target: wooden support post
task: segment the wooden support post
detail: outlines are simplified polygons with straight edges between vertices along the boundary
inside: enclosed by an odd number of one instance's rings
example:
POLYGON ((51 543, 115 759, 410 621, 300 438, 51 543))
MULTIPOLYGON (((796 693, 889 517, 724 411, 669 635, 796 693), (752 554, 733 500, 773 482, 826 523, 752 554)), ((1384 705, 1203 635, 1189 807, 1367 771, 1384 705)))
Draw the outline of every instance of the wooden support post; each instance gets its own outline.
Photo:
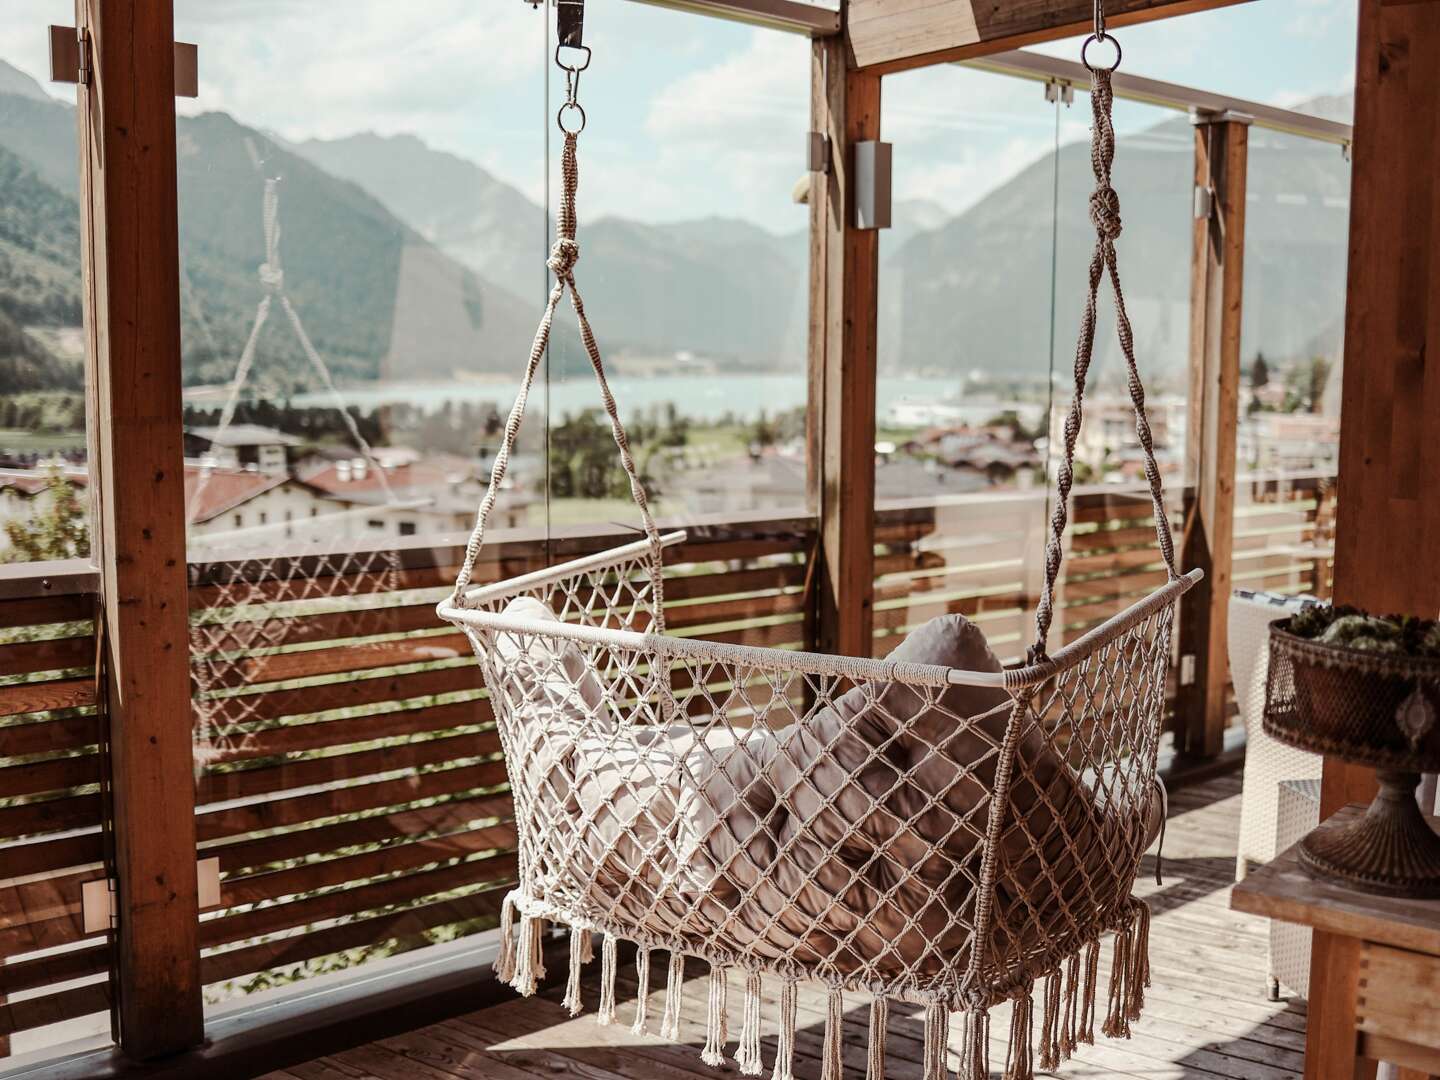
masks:
POLYGON ((1192 247, 1189 418, 1187 424, 1185 516, 1181 566, 1204 568, 1205 576, 1181 602, 1179 647, 1186 681, 1179 687, 1176 705, 1180 748, 1189 757, 1210 758, 1222 752, 1228 675, 1227 622, 1232 573, 1248 135, 1248 120, 1228 114, 1197 116, 1195 128, 1195 166, 1196 208, 1192 247))
POLYGON ((836 37, 815 40, 812 49, 812 129, 829 137, 829 172, 812 174, 809 375, 810 500, 819 517, 821 566, 816 581, 816 646, 823 651, 860 656, 872 655, 873 603, 878 232, 854 227, 853 143, 880 137, 880 77, 847 70, 844 42, 836 37))
POLYGON ((118 911, 115 994, 121 1045, 132 1058, 149 1059, 197 1046, 204 1038, 199 955, 183 487, 172 0, 77 0, 77 24, 89 35, 91 76, 79 91, 82 233, 88 353, 90 485, 95 500, 94 549, 100 565, 101 613, 107 691, 118 911))
MULTIPOLYGON (((1440 612, 1440 444, 1435 427, 1440 414, 1440 183, 1440 1, 1396 4, 1360 0, 1348 276, 1336 532, 1335 601, 1379 612, 1398 612, 1434 617, 1440 612)), ((1352 801, 1368 801, 1375 789, 1370 770, 1327 759, 1322 790, 1322 817, 1352 801)))

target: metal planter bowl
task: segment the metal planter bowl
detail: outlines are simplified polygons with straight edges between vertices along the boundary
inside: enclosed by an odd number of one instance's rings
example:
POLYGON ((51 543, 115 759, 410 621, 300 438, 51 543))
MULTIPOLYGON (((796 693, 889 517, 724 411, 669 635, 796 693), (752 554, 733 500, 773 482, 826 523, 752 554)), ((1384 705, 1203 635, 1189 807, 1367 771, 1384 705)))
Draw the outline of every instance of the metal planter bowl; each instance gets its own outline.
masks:
POLYGON ((1301 842, 1300 860, 1313 873, 1365 891, 1408 897, 1440 897, 1440 840, 1415 802, 1414 793, 1422 772, 1440 771, 1440 660, 1378 652, 1319 642, 1289 633, 1289 619, 1272 624, 1264 731, 1285 744, 1376 768, 1381 790, 1362 819, 1348 826, 1321 825, 1301 842))

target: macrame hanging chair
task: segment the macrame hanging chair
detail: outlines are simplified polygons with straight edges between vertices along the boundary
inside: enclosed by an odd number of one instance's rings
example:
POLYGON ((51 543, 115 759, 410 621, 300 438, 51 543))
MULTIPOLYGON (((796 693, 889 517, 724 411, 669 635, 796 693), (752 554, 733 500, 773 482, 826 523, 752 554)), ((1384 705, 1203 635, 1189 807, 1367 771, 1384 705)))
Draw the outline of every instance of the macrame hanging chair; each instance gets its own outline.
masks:
MULTIPOLYGON (((541 946, 546 921, 571 928, 567 1007, 581 1011, 581 970, 601 935, 600 1023, 616 1022, 617 942, 638 947, 635 1030, 646 1031, 651 951, 669 954, 662 1035, 677 1039, 687 961, 708 964, 709 1000, 703 1061, 722 1064, 733 1034, 741 1073, 761 1074, 762 975, 779 981, 773 1080, 792 1080, 799 985, 818 984, 829 995, 821 1076, 840 1080, 844 993, 872 996, 869 1080, 882 1080, 888 1002, 924 1007, 926 1080, 943 1078, 953 1014, 964 1014, 961 1077, 988 1077, 990 1008, 1014 1001, 1005 1076, 1027 1080, 1102 1032, 1127 1037, 1148 985, 1148 908, 1130 892, 1158 810, 1154 780, 1176 601, 1201 575, 1178 573, 1116 263, 1119 205, 1109 180, 1114 148, 1110 70, 1092 68, 1095 243, 1033 644, 1022 665, 1001 669, 976 629, 953 616, 921 631, 885 661, 669 637, 665 631, 663 550, 685 536, 657 532, 576 283, 576 147, 582 123, 573 64, 561 113, 563 182, 551 290, 454 590, 437 612, 468 635, 484 673, 511 781, 518 835, 518 884, 503 902, 499 977, 530 995, 544 973, 541 946), (645 534, 635 543, 493 584, 472 586, 472 575, 558 304, 568 291, 645 534), (1102 276, 1112 283, 1118 327, 1167 583, 1052 655, 1046 652, 1102 276), (1108 1000, 1097 1004, 1100 940, 1115 934, 1108 1000), (727 992, 731 971, 745 982, 738 1034, 730 1022, 727 992)), ((1095 39, 1107 40, 1098 11, 1095 39)))
MULTIPOLYGON (((398 510, 415 510, 427 500, 401 500, 339 392, 326 361, 311 340, 286 290, 280 250, 279 179, 265 178, 262 207, 265 260, 257 269, 262 293, 212 437, 222 444, 253 374, 263 331, 277 303, 310 367, 345 426, 350 446, 375 482, 373 498, 353 509, 337 509, 289 524, 279 519, 268 524, 191 537, 189 567, 192 602, 189 630, 195 724, 193 751, 197 775, 209 766, 254 756, 267 718, 265 697, 242 692, 258 681, 272 681, 270 656, 296 640, 296 615, 324 613, 335 638, 363 638, 394 629, 383 609, 354 602, 357 588, 382 597, 400 586, 400 557, 393 547, 356 540, 349 535, 357 519, 387 518, 398 510)), ((187 521, 195 525, 208 502, 229 505, 215 468, 201 468, 187 500, 187 521)), ((326 685, 309 687, 313 711, 326 709, 326 685)), ((338 706, 342 684, 333 686, 338 706)), ((357 493, 370 485, 356 483, 357 493)))

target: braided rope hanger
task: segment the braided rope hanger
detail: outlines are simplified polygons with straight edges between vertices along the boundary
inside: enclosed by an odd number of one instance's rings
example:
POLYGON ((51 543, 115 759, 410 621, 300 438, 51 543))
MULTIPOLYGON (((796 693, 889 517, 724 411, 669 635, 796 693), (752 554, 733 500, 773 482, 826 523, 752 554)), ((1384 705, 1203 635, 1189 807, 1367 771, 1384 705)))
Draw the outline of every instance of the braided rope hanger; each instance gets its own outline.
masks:
POLYGON ((1091 163, 1096 185, 1089 198, 1089 215, 1097 234, 1088 274, 1088 288, 1074 364, 1074 389, 1064 428, 1064 453, 1057 475, 1057 491, 1046 548, 1044 586, 1036 611, 1036 635, 1026 657, 1030 664, 1046 659, 1046 644, 1053 616, 1055 586, 1063 559, 1063 536, 1068 520, 1068 501, 1073 484, 1076 441, 1082 424, 1085 388, 1094 348, 1100 280, 1108 273, 1115 304, 1117 337, 1128 368, 1128 384, 1137 437, 1144 453, 1146 475, 1152 500, 1158 545, 1171 583, 1179 578, 1151 428, 1145 410, 1145 392, 1135 356, 1133 332, 1124 301, 1115 244, 1122 231, 1119 197, 1110 182, 1115 149, 1112 76, 1122 57, 1118 43, 1106 33, 1102 1, 1096 0, 1094 31, 1082 50, 1082 58, 1091 75, 1092 136, 1091 163), (1117 49, 1113 66, 1092 65, 1088 59, 1088 47, 1107 40, 1117 49))
POLYGON ((460 605, 471 580, 488 522, 513 453, 537 371, 547 351, 554 318, 560 299, 568 290, 582 341, 595 376, 633 499, 640 512, 644 533, 650 549, 647 570, 653 591, 655 607, 654 633, 664 633, 663 571, 663 547, 605 371, 603 359, 573 274, 581 252, 576 238, 577 224, 576 198, 578 187, 577 142, 585 124, 585 114, 577 99, 579 76, 589 62, 589 49, 577 44, 586 58, 579 66, 562 63, 557 45, 556 62, 567 75, 567 98, 557 114, 557 124, 564 137, 561 161, 562 184, 556 236, 547 264, 556 277, 535 334, 520 388, 507 420, 486 493, 482 500, 450 600, 460 605), (577 123, 573 129, 565 125, 567 116, 577 123))

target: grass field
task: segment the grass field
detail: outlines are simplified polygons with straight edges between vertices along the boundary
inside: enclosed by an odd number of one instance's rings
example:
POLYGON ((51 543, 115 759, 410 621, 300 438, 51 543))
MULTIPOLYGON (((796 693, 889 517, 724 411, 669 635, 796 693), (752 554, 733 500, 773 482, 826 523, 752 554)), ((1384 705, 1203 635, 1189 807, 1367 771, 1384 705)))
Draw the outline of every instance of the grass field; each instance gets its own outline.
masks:
POLYGON ((42 453, 83 449, 87 443, 84 431, 76 432, 45 433, 16 429, 8 429, 0 428, 0 452, 8 451, 14 453, 42 453))

